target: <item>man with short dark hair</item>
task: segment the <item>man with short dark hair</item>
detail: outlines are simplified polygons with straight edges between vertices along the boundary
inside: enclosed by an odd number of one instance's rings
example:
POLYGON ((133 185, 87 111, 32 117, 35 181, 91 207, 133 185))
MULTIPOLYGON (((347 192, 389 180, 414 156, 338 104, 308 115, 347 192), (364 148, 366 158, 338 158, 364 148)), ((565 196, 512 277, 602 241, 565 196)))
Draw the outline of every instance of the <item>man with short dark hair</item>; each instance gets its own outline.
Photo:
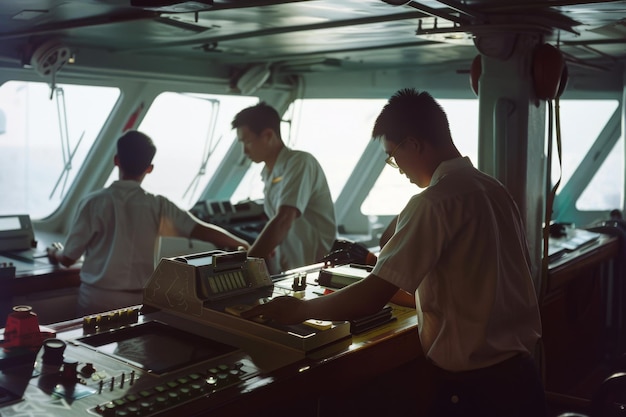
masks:
POLYGON ((110 187, 91 193, 81 200, 64 248, 58 243, 47 249, 50 262, 69 266, 75 263, 84 253, 85 257, 80 272, 81 281, 77 312, 81 316, 139 304, 143 301, 142 291, 154 269, 154 253, 156 240, 160 236, 182 236, 210 242, 221 248, 249 248, 248 243, 217 226, 202 222, 164 197, 148 193, 140 187, 145 176, 153 170, 152 160, 156 152, 156 148, 149 136, 137 131, 128 131, 119 138, 114 163, 119 169, 119 180, 112 183, 110 187))
POLYGON ((336 230, 334 206, 324 172, 316 159, 309 153, 287 148, 283 142, 280 131, 280 116, 274 108, 262 102, 239 112, 232 121, 232 125, 247 157, 255 163, 265 163, 262 173, 264 184, 264 208, 269 220, 249 251, 249 256, 265 258, 271 274, 318 262, 327 254, 336 238, 336 230))
POLYGON ((531 355, 541 334, 541 324, 524 227, 516 203, 501 183, 473 167, 469 159, 461 156, 453 142, 445 112, 428 93, 406 88, 393 95, 375 121, 372 137, 381 140, 388 157, 385 161, 425 191, 412 197, 398 217, 394 233, 381 250, 377 263, 368 277, 332 294, 309 300, 283 296, 245 312, 242 317, 262 316, 283 323, 297 323, 308 319, 337 320, 354 319, 378 312, 400 288, 415 295, 420 340, 426 361, 413 372, 416 379, 412 400, 428 416, 536 417, 546 415, 543 387, 531 355))

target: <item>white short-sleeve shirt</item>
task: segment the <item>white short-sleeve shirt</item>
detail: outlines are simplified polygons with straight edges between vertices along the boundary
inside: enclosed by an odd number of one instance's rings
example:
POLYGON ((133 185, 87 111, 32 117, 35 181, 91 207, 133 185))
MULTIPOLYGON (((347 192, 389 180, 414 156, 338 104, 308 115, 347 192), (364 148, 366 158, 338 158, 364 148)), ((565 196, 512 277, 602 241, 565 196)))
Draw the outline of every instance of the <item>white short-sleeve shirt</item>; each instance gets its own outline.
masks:
POLYGON ((301 151, 292 150, 285 147, 280 152, 270 174, 265 167, 262 172, 262 176, 264 183, 264 209, 269 218, 274 217, 281 206, 289 206, 297 208, 301 214, 294 222, 284 241, 279 246, 278 253, 280 265, 282 271, 318 262, 327 254, 336 238, 336 227, 334 206, 324 172, 318 162, 311 154, 301 151))
POLYGON ((461 371, 485 367, 509 358, 518 353, 526 354, 532 352, 541 333, 541 324, 536 294, 530 271, 530 262, 524 229, 518 209, 511 196, 500 182, 474 168, 468 158, 458 158, 441 163, 434 173, 429 187, 411 199, 399 216, 395 234, 382 249, 373 274, 415 294, 421 343, 426 356, 442 368, 452 371, 461 371))
POLYGON ((81 282, 102 289, 128 291, 135 291, 143 289, 154 269, 154 253, 155 243, 162 229, 188 238, 196 224, 189 213, 179 208, 165 197, 151 194, 143 190, 138 182, 126 180, 116 181, 109 187, 90 194, 81 201, 66 241, 64 255, 75 260, 85 253, 85 258, 80 272, 81 282))

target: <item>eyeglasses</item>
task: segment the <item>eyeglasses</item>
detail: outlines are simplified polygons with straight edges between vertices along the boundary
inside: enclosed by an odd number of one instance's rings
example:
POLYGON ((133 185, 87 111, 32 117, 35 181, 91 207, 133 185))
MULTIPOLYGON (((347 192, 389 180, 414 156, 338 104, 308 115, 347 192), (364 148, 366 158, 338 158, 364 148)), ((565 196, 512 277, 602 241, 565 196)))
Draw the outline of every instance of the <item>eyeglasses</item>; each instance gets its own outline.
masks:
POLYGON ((400 141, 389 155, 385 160, 386 163, 390 166, 396 169, 400 168, 399 167, 395 159, 394 155, 401 145, 405 142, 408 137, 406 137, 401 141, 400 141))

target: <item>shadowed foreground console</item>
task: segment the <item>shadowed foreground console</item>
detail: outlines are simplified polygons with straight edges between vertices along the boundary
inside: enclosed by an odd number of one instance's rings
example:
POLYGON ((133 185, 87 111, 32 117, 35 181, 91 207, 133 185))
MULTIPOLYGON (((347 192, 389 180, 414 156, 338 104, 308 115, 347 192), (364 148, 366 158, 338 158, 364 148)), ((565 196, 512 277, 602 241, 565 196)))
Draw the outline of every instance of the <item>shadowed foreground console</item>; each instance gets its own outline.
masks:
POLYGON ((100 416, 111 417, 134 416, 216 416, 258 415, 260 409, 270 413, 277 404, 297 403, 302 415, 314 414, 316 397, 405 363, 419 354, 414 310, 391 305, 384 310, 394 317, 371 330, 351 332, 351 323, 313 320, 293 326, 284 326, 263 320, 247 320, 237 316, 243 309, 281 295, 309 298, 318 297, 334 290, 318 285, 320 265, 283 275, 278 279, 269 276, 262 260, 247 258, 245 254, 212 252, 161 260, 144 291, 144 304, 53 325, 54 337, 46 340, 41 349, 14 351, 15 357, 10 359, 11 349, 6 349, 0 371, 0 413, 1 417, 20 416, 100 416))

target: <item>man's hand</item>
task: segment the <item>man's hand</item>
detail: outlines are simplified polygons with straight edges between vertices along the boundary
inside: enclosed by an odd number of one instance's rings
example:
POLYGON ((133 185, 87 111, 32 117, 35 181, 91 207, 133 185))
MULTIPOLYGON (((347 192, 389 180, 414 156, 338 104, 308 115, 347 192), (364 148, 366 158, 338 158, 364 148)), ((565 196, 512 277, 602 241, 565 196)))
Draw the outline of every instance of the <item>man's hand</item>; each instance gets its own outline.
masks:
POLYGON ((398 287, 374 275, 370 274, 365 278, 331 294, 306 300, 285 296, 278 297, 268 302, 241 313, 241 317, 246 318, 258 317, 263 320, 268 320, 272 319, 282 324, 294 324, 301 323, 309 319, 314 319, 330 321, 341 320, 351 320, 379 312, 398 290, 398 287))
POLYGON ((280 296, 264 304, 256 306, 240 314, 242 318, 250 319, 256 317, 261 317, 264 319, 271 319, 283 324, 295 324, 300 323, 310 318, 311 317, 306 317, 305 308, 305 301, 289 296, 280 296))
POLYGON ((56 253, 63 250, 63 246, 60 242, 55 242, 45 249, 50 263, 56 266, 59 262, 59 260, 56 253))

